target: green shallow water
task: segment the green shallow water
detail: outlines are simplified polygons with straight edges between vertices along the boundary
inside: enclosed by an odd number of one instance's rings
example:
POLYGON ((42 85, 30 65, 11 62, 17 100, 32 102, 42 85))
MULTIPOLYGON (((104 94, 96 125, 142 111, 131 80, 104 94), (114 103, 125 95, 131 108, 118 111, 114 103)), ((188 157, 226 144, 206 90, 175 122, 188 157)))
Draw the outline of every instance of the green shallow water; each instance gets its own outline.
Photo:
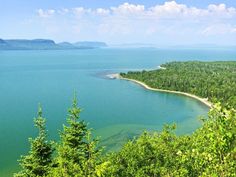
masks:
POLYGON ((44 115, 47 119, 47 127, 49 131, 50 138, 54 139, 58 139, 58 130, 62 129, 62 125, 65 121, 68 107, 70 106, 74 91, 78 93, 79 105, 84 109, 80 117, 90 123, 88 125, 94 129, 94 134, 101 137, 101 144, 107 146, 107 150, 117 150, 126 140, 138 135, 144 130, 160 130, 163 124, 176 122, 178 126, 177 130, 179 134, 190 133, 200 126, 200 122, 197 117, 203 115, 207 114, 208 108, 200 102, 188 97, 167 93, 161 93, 147 90, 136 84, 127 81, 107 79, 105 75, 109 73, 120 72, 124 72, 130 70, 150 69, 168 61, 179 60, 236 60, 235 51, 227 51, 169 50, 136 49, 95 49, 97 50, 52 51, 0 51, 0 158, 0 177, 11 176, 17 169, 17 159, 19 159, 20 155, 26 153, 29 147, 28 138, 34 136, 36 132, 33 126, 33 117, 36 115, 38 103, 42 103, 44 115))

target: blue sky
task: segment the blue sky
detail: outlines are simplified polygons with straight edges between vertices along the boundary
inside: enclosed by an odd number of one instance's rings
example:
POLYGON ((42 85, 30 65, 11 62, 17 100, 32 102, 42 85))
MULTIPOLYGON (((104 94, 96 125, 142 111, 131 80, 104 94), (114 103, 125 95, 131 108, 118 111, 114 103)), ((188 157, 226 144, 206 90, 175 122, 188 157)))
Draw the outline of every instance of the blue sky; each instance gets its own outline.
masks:
POLYGON ((231 45, 236 45, 236 0, 227 0, 223 1, 219 0, 206 0, 202 1, 198 0, 178 0, 174 1, 154 0, 132 0, 128 1, 116 0, 24 0, 0 0, 0 20, 1 24, 0 31, 0 38, 6 39, 13 38, 25 38, 29 39, 38 38, 48 38, 53 39, 58 42, 65 41, 76 42, 74 41, 89 40, 104 41, 111 44, 130 43, 150 43, 158 46, 167 45, 181 45, 204 44, 231 45))

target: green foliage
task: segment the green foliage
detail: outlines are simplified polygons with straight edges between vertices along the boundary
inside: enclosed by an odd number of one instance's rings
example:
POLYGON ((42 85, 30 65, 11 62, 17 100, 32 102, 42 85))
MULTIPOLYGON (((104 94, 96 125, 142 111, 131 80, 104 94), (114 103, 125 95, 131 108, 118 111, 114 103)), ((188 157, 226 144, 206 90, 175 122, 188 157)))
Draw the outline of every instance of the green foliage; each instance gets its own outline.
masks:
POLYGON ((168 126, 158 133, 145 133, 137 139, 129 142, 117 153, 115 153, 106 158, 106 163, 113 164, 108 167, 105 176, 118 176, 134 177, 157 176, 203 176, 236 176, 236 114, 235 110, 227 110, 222 108, 217 104, 209 113, 209 119, 205 120, 203 127, 197 130, 196 132, 189 136, 176 136, 173 131, 174 129, 168 126))
POLYGON ((203 119, 203 126, 195 131, 192 135, 177 136, 175 133, 175 126, 165 125, 163 130, 159 132, 144 132, 141 136, 130 141, 119 151, 102 156, 98 147, 97 149, 97 140, 91 139, 91 133, 84 121, 80 121, 79 115, 81 111, 75 98, 72 106, 69 110, 69 114, 67 120, 68 125, 64 125, 63 130, 60 134, 61 140, 56 147, 56 154, 51 159, 53 151, 52 144, 47 142, 46 137, 45 120, 42 116, 41 108, 39 109, 38 118, 35 119, 35 124, 39 130, 39 135, 35 139, 31 140, 31 149, 28 156, 22 156, 20 163, 22 170, 14 176, 29 177, 45 176, 50 177, 145 177, 149 176, 156 177, 163 176, 170 177, 174 176, 185 177, 219 177, 236 177, 236 110, 223 108, 220 104, 216 104, 210 111, 207 119, 203 119))
POLYGON ((73 102, 72 108, 69 109, 69 115, 67 119, 68 126, 64 125, 63 130, 60 134, 61 140, 57 147, 57 155, 55 159, 55 167, 51 171, 50 175, 53 176, 69 177, 70 176, 94 176, 96 171, 96 165, 98 161, 98 158, 100 151, 96 150, 97 140, 91 139, 91 132, 87 128, 87 126, 84 121, 79 121, 79 116, 81 109, 77 105, 76 98, 73 102))
POLYGON ((22 170, 18 173, 13 176, 17 177, 21 177, 19 176, 25 177, 29 176, 30 177, 47 176, 48 173, 52 165, 52 155, 54 150, 52 142, 48 142, 47 139, 47 132, 45 128, 45 118, 42 117, 42 110, 40 106, 39 105, 38 116, 34 121, 36 127, 38 128, 39 132, 38 136, 34 139, 31 138, 29 139, 31 146, 30 150, 28 155, 24 156, 23 155, 19 161, 19 162, 22 168, 22 170))
POLYGON ((211 102, 215 103, 219 101, 225 106, 232 106, 236 109, 236 62, 232 61, 218 62, 206 62, 190 61, 188 62, 170 62, 161 66, 167 69, 161 69, 150 71, 135 72, 121 73, 121 76, 126 78, 133 79, 141 81, 145 83, 150 87, 168 90, 172 90, 190 93, 204 98, 208 98, 211 102))
POLYGON ((193 167, 192 169, 192 173, 197 174, 205 175, 210 175, 215 176, 213 175, 226 176, 236 176, 236 118, 236 114, 235 110, 227 110, 223 108, 218 105, 213 109, 209 112, 209 120, 205 121, 203 127, 197 130, 192 136, 192 152, 187 152, 189 157, 193 157, 191 162, 189 161, 193 167))

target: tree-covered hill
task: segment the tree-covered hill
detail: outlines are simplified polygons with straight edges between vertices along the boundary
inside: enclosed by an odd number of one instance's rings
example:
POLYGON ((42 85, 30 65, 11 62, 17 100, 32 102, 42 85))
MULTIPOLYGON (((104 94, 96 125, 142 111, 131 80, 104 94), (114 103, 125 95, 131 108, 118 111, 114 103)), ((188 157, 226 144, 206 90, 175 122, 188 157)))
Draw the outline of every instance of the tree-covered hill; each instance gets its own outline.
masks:
POLYGON ((143 82, 149 86, 153 88, 157 88, 161 89, 178 91, 190 93, 204 98, 208 98, 212 103, 219 101, 225 106, 232 106, 236 108, 236 61, 224 61, 210 62, 190 61, 187 62, 172 62, 160 65, 166 69, 161 69, 149 71, 131 72, 125 73, 121 73, 121 76, 125 78, 134 79, 143 82))

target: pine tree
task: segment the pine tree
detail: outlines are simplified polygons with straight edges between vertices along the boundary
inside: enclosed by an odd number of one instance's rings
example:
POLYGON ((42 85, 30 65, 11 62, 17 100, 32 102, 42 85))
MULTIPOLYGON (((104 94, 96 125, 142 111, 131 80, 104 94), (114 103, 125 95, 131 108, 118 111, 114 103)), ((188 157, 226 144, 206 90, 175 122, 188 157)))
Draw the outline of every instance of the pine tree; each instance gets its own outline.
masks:
POLYGON ((92 140, 90 136, 90 130, 88 130, 87 126, 84 121, 79 121, 81 109, 77 106, 77 102, 76 98, 74 98, 72 106, 69 110, 69 114, 67 120, 68 125, 63 125, 63 130, 60 134, 61 141, 57 147, 57 152, 58 154, 55 161, 56 166, 51 172, 50 176, 73 177, 90 176, 94 176, 96 164, 96 160, 98 156, 99 152, 96 148, 97 140, 92 140))
POLYGON ((38 136, 34 139, 30 138, 29 141, 31 145, 30 150, 28 155, 22 156, 19 162, 22 169, 22 170, 13 176, 17 177, 22 177, 20 176, 28 177, 47 176, 48 172, 51 167, 52 163, 52 155, 54 151, 53 144, 53 143, 48 141, 47 138, 47 131, 45 125, 46 120, 42 116, 42 110, 41 106, 39 106, 38 111, 38 117, 34 119, 34 123, 36 127, 37 127, 39 132, 38 136))

